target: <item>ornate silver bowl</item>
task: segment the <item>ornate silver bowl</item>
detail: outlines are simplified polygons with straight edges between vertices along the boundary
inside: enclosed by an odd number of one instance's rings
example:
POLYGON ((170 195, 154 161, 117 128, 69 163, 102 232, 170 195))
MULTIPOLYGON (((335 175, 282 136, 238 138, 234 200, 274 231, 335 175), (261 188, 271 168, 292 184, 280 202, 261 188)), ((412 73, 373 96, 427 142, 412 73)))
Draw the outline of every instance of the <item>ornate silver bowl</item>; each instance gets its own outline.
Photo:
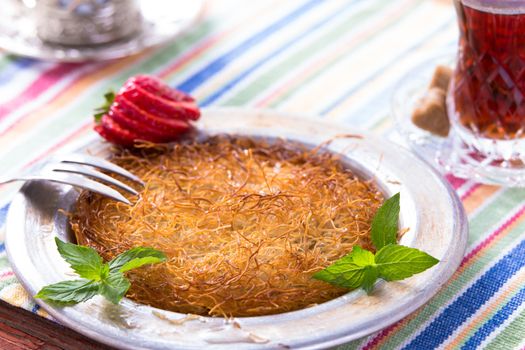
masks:
POLYGON ((40 0, 36 2, 35 11, 37 34, 43 41, 64 45, 92 45, 105 43, 124 38, 135 32, 140 28, 142 19, 138 1, 134 0, 40 0))
POLYGON ((162 44, 174 39, 197 21, 204 7, 204 0, 110 0, 39 0, 2 0, 0 15, 0 48, 19 55, 54 61, 69 62, 92 60, 108 60, 132 55, 151 47, 162 44))

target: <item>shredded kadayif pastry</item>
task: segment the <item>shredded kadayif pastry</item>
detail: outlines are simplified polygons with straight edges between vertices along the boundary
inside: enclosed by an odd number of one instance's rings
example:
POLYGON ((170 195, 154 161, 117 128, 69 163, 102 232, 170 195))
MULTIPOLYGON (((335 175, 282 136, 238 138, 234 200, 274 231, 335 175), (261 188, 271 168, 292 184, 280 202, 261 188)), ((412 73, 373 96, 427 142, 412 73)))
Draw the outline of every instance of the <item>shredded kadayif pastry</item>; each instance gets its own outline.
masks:
POLYGON ((252 316, 273 314, 299 309, 324 302, 344 294, 347 290, 310 278, 313 274, 350 252, 355 244, 371 250, 370 227, 372 218, 384 197, 371 182, 360 180, 334 155, 319 148, 312 150, 284 141, 268 142, 259 140, 221 136, 162 149, 146 144, 140 152, 121 151, 111 160, 141 177, 146 185, 139 198, 129 198, 136 203, 130 206, 87 192, 81 194, 72 218, 72 226, 79 244, 93 247, 108 260, 125 250, 138 246, 151 247, 164 251, 168 258, 166 263, 148 266, 128 273, 132 286, 127 296, 138 302, 177 312, 221 316, 252 316))

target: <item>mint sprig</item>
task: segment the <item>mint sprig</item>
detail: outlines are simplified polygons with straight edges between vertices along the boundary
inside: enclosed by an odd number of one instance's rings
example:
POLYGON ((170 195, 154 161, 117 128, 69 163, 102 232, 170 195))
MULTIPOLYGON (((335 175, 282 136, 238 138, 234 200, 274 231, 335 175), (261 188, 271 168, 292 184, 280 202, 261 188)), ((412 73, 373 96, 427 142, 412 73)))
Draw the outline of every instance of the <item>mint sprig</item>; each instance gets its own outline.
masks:
POLYGON ((350 289, 363 288, 369 295, 372 291, 374 285, 378 278, 388 281, 402 280, 424 271, 438 263, 439 260, 420 250, 397 244, 397 237, 400 206, 400 194, 398 193, 385 202, 377 211, 372 221, 371 230, 371 236, 372 242, 377 250, 375 254, 358 246, 354 246, 352 252, 341 258, 326 268, 313 274, 313 278, 324 281, 337 286, 350 289))
POLYGON ((129 250, 119 255, 108 263, 104 263, 102 258, 94 249, 65 242, 55 237, 56 244, 60 254, 72 268, 82 279, 63 281, 43 287, 34 297, 61 304, 74 304, 86 301, 99 294, 117 305, 130 288, 130 282, 123 273, 147 264, 153 264, 162 262, 166 260, 166 256, 161 252, 152 248, 138 247, 129 250))

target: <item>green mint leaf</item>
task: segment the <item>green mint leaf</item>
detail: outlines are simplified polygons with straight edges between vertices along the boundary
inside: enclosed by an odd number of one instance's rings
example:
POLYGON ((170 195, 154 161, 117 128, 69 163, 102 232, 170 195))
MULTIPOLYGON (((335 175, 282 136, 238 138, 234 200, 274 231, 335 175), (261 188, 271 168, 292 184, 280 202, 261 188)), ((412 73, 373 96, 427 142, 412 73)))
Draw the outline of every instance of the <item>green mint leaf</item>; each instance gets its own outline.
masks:
POLYGON ((379 276, 379 272, 377 266, 373 265, 369 265, 364 267, 364 277, 361 287, 368 293, 366 294, 371 294, 372 290, 376 281, 379 276))
POLYGON ((115 91, 108 91, 104 96, 105 100, 104 104, 95 110, 94 118, 96 123, 100 123, 103 115, 107 113, 110 109, 110 108, 113 103, 116 96, 114 92, 115 91))
POLYGON ((123 253, 118 256, 109 263, 104 263, 102 259, 94 249, 65 242, 55 238, 59 253, 84 280, 64 281, 46 286, 39 291, 35 297, 63 304, 73 304, 85 301, 99 293, 114 304, 118 304, 130 287, 130 281, 124 276, 123 272, 148 264, 158 263, 166 260, 166 256, 160 251, 150 248, 137 247, 123 253))
POLYGON ((352 252, 343 257, 324 269, 314 274, 313 278, 327 282, 331 284, 346 288, 353 289, 361 287, 366 280, 367 286, 374 277, 369 275, 372 273, 368 267, 374 263, 374 255, 370 252, 358 246, 354 246, 352 252))
POLYGON ((64 281, 46 286, 39 291, 35 296, 35 298, 39 298, 48 301, 64 304, 73 304, 83 302, 98 294, 99 288, 98 283, 84 279, 76 280, 64 281))
POLYGON ((118 304, 127 292, 130 286, 129 280, 120 272, 110 272, 109 276, 105 279, 100 282, 99 293, 107 299, 114 304, 118 304))
POLYGON ((112 260, 109 264, 111 272, 115 271, 124 272, 137 268, 146 264, 153 264, 165 261, 166 257, 164 253, 155 249, 151 248, 140 247, 136 247, 125 252, 119 255, 112 260))
POLYGON ((55 237, 55 241, 60 255, 70 264, 72 268, 80 277, 96 281, 101 280, 101 274, 104 268, 104 264, 102 258, 98 255, 97 251, 91 248, 77 245, 61 241, 58 237, 55 237))
POLYGON ((350 254, 353 261, 353 262, 359 266, 366 266, 373 265, 375 262, 374 254, 371 252, 362 248, 359 246, 354 246, 351 253, 350 254))
POLYGON ((371 239, 376 249, 379 250, 387 245, 397 243, 398 224, 400 208, 400 194, 398 193, 385 201, 383 205, 378 209, 373 219, 371 226, 371 239))
POLYGON ((379 273, 380 277, 388 281, 401 280, 409 277, 413 275, 424 271, 438 263, 440 261, 428 254, 417 249, 398 245, 387 245, 376 253, 375 260, 379 273))

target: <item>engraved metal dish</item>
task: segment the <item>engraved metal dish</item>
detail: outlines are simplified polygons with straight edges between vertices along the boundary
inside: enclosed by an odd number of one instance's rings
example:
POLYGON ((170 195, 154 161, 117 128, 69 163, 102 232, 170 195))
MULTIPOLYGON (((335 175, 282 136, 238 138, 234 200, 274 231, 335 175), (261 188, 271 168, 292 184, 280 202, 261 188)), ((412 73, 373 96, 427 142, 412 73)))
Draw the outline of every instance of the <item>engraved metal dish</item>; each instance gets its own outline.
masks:
MULTIPOLYGON (((0 48, 12 53, 24 56, 54 61, 69 62, 92 60, 105 60, 125 57, 172 40, 182 33, 197 21, 204 7, 204 0, 172 0, 168 1, 160 0, 134 0, 138 5, 142 20, 138 22, 138 29, 130 33, 126 28, 119 28, 116 33, 107 33, 115 39, 122 33, 123 38, 100 44, 86 45, 64 45, 43 40, 41 36, 53 40, 57 33, 38 32, 39 22, 41 25, 43 13, 39 15, 36 11, 41 10, 42 5, 38 5, 36 0, 2 0, 2 7, 0 13, 0 48), (33 8, 26 6, 28 2, 33 8)), ((79 38, 82 33, 71 34, 69 39, 79 38)), ((104 35, 99 38, 99 43, 108 39, 104 35)), ((50 20, 50 24, 56 22, 50 20)))
MULTIPOLYGON (((401 192, 401 226, 410 230, 400 239, 402 244, 419 248, 440 259, 440 263, 425 272, 399 282, 378 282, 372 295, 368 296, 359 289, 328 302, 301 310, 269 316, 236 318, 232 320, 207 317, 188 318, 183 314, 166 311, 139 304, 125 298, 117 307, 99 296, 79 305, 62 308, 46 304, 41 300, 36 301, 62 324, 106 344, 125 349, 199 349, 209 345, 216 349, 313 349, 334 346, 362 337, 390 325, 406 316, 428 301, 448 280, 460 264, 465 250, 468 231, 465 213, 455 193, 438 173, 412 153, 377 136, 356 131, 344 126, 288 116, 272 111, 229 108, 203 110, 203 115, 197 126, 201 134, 210 135, 224 133, 267 138, 284 138, 314 146, 344 133, 347 137, 337 138, 327 146, 330 151, 341 154, 345 163, 362 177, 375 180, 387 196, 401 192)), ((12 202, 8 215, 6 239, 7 253, 16 274, 29 293, 33 295, 44 285, 72 278, 70 269, 58 253, 53 239, 56 235, 63 239, 72 240, 67 220, 60 210, 71 210, 79 193, 70 187, 43 182, 31 182, 24 185, 12 202)), ((108 155, 109 144, 94 139, 83 150, 98 155, 108 155)))
POLYGON ((93 45, 107 43, 130 36, 140 29, 142 18, 138 0, 39 0, 34 4, 37 35, 45 42, 66 45, 93 45))

